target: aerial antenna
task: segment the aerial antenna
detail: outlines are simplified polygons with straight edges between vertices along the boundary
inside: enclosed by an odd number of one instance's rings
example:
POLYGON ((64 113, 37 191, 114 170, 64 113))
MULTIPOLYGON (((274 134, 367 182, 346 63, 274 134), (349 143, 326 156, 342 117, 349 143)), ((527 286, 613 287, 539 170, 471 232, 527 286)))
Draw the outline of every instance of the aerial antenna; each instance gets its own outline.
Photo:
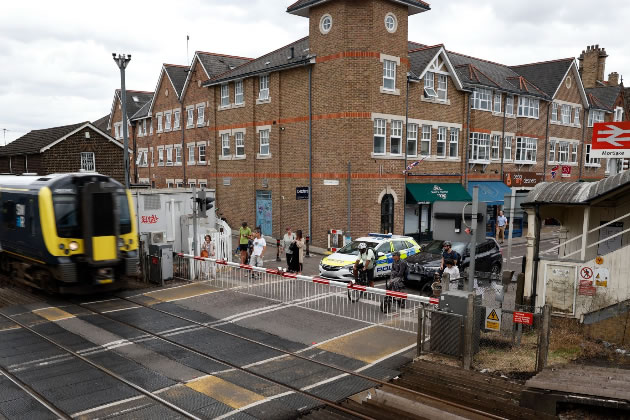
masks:
POLYGON ((1 128, 0 130, 4 131, 3 132, 3 145, 6 146, 6 132, 11 132, 11 130, 5 128, 1 128))
POLYGON ((187 42, 187 47, 186 45, 187 55, 187 63, 190 63, 189 58, 189 37, 190 39, 189 35, 186 36, 187 42))

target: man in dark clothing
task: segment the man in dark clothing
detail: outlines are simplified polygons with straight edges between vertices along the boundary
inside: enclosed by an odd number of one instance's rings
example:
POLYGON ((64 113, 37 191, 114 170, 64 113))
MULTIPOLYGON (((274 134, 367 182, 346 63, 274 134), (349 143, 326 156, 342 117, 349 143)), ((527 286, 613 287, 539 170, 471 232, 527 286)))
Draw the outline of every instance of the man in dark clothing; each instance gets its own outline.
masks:
POLYGON ((454 264, 458 267, 461 262, 461 257, 457 252, 452 249, 452 245, 450 241, 445 241, 443 244, 443 248, 442 259, 440 268, 440 272, 442 272, 446 266, 445 261, 449 259, 453 260, 454 264))
POLYGON ((404 282, 408 272, 408 265, 405 260, 401 260, 399 251, 393 254, 393 260, 391 273, 391 277, 390 290, 399 290, 403 288, 404 282))

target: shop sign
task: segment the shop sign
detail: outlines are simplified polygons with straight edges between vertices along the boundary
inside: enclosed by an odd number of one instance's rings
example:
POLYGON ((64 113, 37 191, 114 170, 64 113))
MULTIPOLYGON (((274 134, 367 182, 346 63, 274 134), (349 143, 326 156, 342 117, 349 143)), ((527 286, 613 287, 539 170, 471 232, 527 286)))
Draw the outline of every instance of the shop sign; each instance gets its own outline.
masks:
POLYGON ((534 172, 505 172, 503 181, 509 188, 516 187, 533 187, 544 180, 544 175, 534 172))

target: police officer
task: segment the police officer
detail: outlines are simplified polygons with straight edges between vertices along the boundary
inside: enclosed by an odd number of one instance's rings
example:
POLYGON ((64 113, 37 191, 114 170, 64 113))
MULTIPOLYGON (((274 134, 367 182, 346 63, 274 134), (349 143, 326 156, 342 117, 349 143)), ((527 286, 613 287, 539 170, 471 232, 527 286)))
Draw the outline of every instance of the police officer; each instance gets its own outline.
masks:
POLYGON ((362 242, 358 246, 359 253, 358 258, 355 263, 355 269, 357 269, 358 264, 362 263, 363 267, 362 270, 366 271, 368 283, 370 287, 374 287, 374 278, 375 256, 374 251, 370 248, 368 248, 366 244, 362 242))

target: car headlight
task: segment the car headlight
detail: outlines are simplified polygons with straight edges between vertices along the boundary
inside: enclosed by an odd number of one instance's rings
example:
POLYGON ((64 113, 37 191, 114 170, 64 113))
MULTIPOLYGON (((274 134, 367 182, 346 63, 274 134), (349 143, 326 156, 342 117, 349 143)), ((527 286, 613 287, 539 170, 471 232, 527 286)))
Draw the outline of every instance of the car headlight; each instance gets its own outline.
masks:
POLYGON ((343 267, 343 269, 353 270, 352 269, 354 268, 354 264, 350 264, 343 267))
POLYGON ((79 246, 79 244, 75 241, 71 241, 68 246, 68 247, 71 251, 75 251, 78 250, 79 246))

